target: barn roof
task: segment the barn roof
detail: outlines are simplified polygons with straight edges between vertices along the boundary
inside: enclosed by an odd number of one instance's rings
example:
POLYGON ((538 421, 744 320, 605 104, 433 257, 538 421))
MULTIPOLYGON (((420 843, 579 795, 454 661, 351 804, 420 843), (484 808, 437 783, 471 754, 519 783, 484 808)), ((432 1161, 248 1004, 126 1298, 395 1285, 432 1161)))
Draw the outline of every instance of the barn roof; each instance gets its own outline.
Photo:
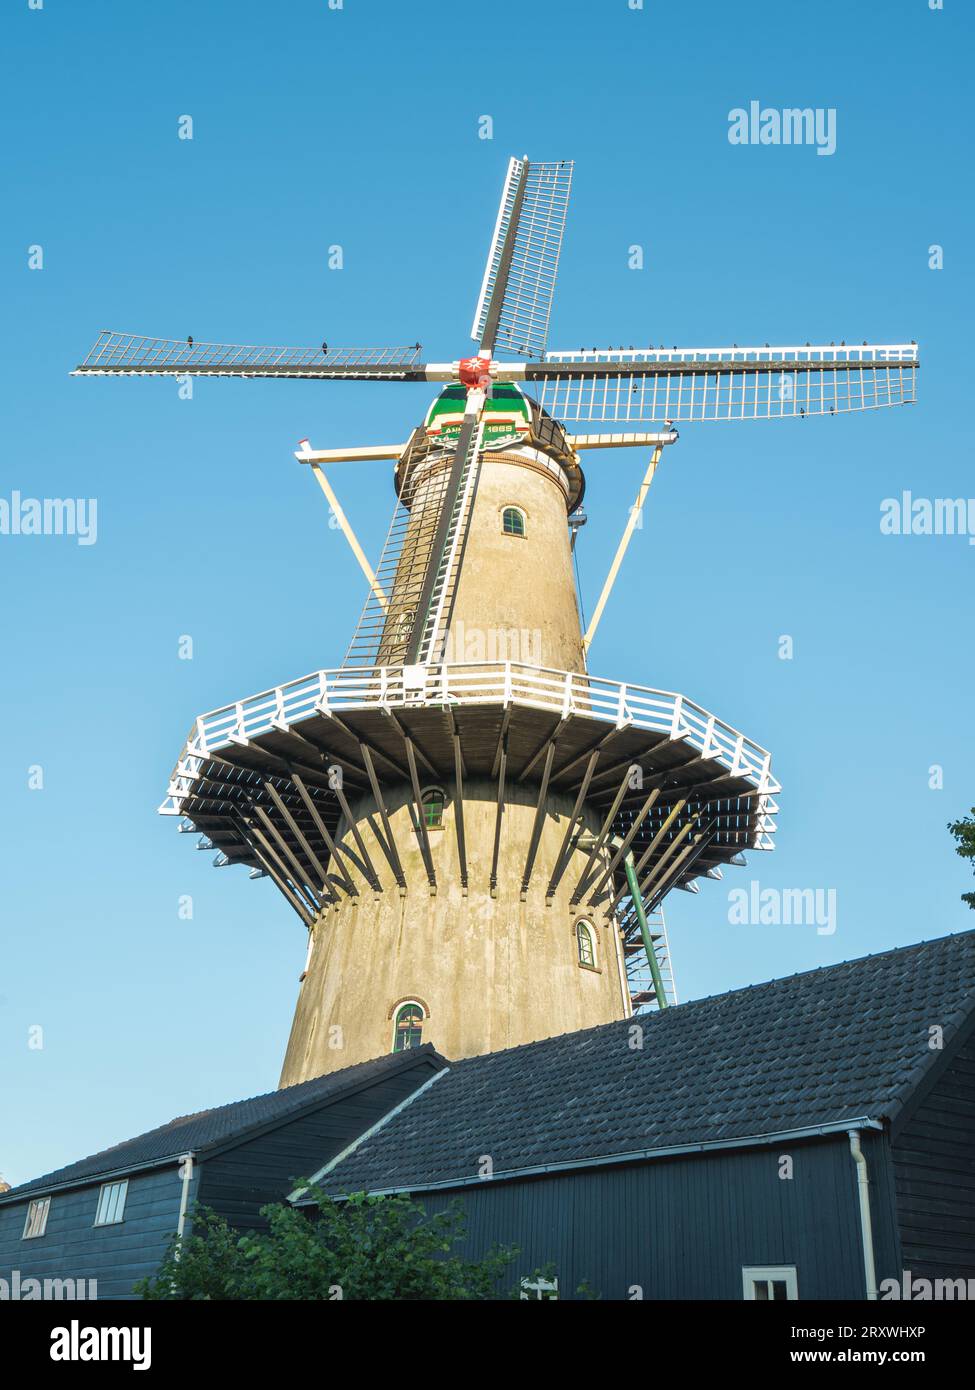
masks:
POLYGON ((188 1152, 198 1155, 241 1140, 254 1132, 284 1123, 402 1071, 418 1066, 431 1074, 445 1062, 430 1044, 409 1051, 388 1055, 286 1088, 176 1118, 159 1127, 0 1194, 0 1203, 15 1201, 33 1193, 93 1181, 108 1174, 117 1174, 174 1160, 188 1152))
POLYGON ((392 1118, 317 1174, 321 1186, 336 1195, 358 1191, 414 1190, 481 1182, 483 1156, 490 1156, 494 1178, 714 1146, 718 1147, 894 1120, 943 1052, 932 1047, 932 1029, 943 1028, 945 1048, 975 1015, 975 932, 967 932, 811 971, 630 1019, 451 1064, 392 1118))

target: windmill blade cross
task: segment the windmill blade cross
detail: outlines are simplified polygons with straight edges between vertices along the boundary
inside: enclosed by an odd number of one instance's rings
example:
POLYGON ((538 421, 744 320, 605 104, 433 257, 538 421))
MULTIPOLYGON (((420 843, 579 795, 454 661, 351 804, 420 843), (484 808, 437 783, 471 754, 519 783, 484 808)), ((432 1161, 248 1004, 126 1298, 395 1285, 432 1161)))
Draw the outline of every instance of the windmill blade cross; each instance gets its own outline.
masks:
POLYGON ((103 330, 85 358, 72 375, 210 375, 236 377, 372 378, 382 380, 427 380, 425 368, 420 361, 420 343, 405 347, 365 348, 334 348, 325 343, 317 348, 221 344, 140 336, 103 330))
POLYGON ((479 343, 482 355, 540 356, 544 354, 572 179, 573 161, 535 162, 510 159, 493 236, 470 336, 479 343))
POLYGON ((659 421, 692 422, 763 419, 832 414, 913 403, 916 398, 916 375, 919 364, 917 344, 839 346, 829 345, 653 349, 581 350, 548 354, 543 361, 519 364, 519 373, 526 382, 539 382, 541 406, 560 419, 577 422, 626 423, 659 421))

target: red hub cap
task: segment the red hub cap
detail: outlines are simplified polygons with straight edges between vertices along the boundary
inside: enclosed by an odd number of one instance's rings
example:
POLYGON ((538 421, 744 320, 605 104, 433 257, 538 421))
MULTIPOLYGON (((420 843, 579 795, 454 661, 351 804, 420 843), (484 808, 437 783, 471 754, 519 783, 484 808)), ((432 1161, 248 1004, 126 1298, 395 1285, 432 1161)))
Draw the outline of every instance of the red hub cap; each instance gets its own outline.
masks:
POLYGON ((460 360, 459 365, 459 380, 469 390, 478 389, 487 390, 491 384, 490 369, 490 359, 478 356, 460 360))

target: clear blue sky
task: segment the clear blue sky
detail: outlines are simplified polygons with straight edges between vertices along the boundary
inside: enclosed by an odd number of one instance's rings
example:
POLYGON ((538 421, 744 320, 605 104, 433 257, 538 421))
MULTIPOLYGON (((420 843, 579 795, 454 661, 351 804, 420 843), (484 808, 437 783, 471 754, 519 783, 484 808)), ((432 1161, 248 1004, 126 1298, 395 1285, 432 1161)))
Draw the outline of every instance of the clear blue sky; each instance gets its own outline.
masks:
MULTIPOLYGON (((784 789, 777 850, 668 907, 679 988, 689 998, 975 925, 958 896, 973 885, 944 828, 973 803, 971 598, 975 551, 963 537, 882 537, 880 502, 906 488, 926 498, 973 496, 967 347, 972 311, 971 7, 955 0, 933 14, 924 0, 817 0, 816 6, 693 0, 630 11, 625 0, 504 0, 489 6, 371 0, 208 3, 116 0, 9 0, 0 23, 3 57, 3 438, 1 495, 97 497, 98 541, 0 536, 4 626, 0 757, 3 951, 0 981, 0 1172, 18 1182, 181 1114, 275 1086, 303 960, 304 930, 270 884, 213 868, 155 809, 194 715, 342 658, 364 585, 311 480, 290 455, 303 434, 320 447, 403 439, 430 396, 426 387, 199 381, 190 402, 167 380, 80 380, 67 375, 101 327, 236 342, 375 344, 420 341, 434 360, 462 355, 507 156, 578 161, 550 345, 919 340, 923 364, 918 407, 836 419, 688 428, 666 459, 591 657, 599 675, 682 691, 770 748, 784 789), (729 145, 728 112, 750 102, 837 109, 837 151, 729 145), (838 928, 730 926, 728 887, 835 888, 838 928), (631 243, 645 246, 645 271, 626 268, 631 243), (327 247, 344 246, 345 270, 327 270, 327 247), (494 141, 476 138, 482 114, 494 117, 494 141), (944 246, 944 270, 928 269, 930 244, 944 246), (193 116, 193 142, 177 140, 177 120, 193 116), (795 659, 778 659, 779 635, 794 637, 795 659), (29 246, 43 245, 44 270, 28 270, 29 246), (944 766, 944 790, 928 789, 930 765, 944 766), (193 636, 195 659, 178 660, 180 635, 193 636), (182 894, 195 900, 191 923, 176 915, 182 894), (43 766, 44 790, 27 789, 33 764, 43 766), (43 1027, 43 1050, 27 1047, 32 1026, 43 1027)), ((645 462, 635 452, 592 459, 580 566, 591 609, 645 462)), ((334 473, 343 502, 369 551, 378 552, 393 500, 386 464, 334 473)))

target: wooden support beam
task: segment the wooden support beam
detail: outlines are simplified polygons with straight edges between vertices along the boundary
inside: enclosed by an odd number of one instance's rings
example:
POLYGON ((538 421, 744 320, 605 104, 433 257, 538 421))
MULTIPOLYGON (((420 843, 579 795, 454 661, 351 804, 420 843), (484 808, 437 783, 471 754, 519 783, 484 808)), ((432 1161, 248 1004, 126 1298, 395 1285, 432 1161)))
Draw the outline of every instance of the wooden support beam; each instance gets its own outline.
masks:
POLYGON ((309 863, 321 879, 323 892, 327 893, 332 902, 338 902, 338 897, 330 885, 326 868, 324 867, 308 842, 303 832, 276 790, 270 782, 266 781, 264 787, 285 821, 293 832, 309 863))
MULTIPOLYGON (((333 789, 341 807, 349 828, 357 847, 364 868, 365 876, 371 887, 377 893, 382 891, 382 885, 373 864, 340 782, 337 781, 333 789)), ((346 847, 346 852, 351 858, 351 853, 346 847)))
POLYGON ((589 878, 591 867, 605 843, 620 805, 626 792, 630 776, 630 764, 627 768, 612 804, 604 819, 602 826, 591 850, 585 866, 570 900, 570 906, 577 906, 582 896, 582 886, 589 878))
POLYGON ((358 745, 368 747, 373 756, 379 758, 391 767, 404 781, 408 781, 408 772, 388 754, 371 741, 364 738, 358 733, 344 720, 330 710, 327 716, 337 728, 358 745))
POLYGON ((502 822, 507 761, 507 733, 506 728, 500 740, 496 757, 498 782, 496 815, 490 878, 490 890, 492 898, 496 893, 501 831, 502 822))
POLYGON ((553 738, 549 743, 545 758, 545 763, 539 789, 531 836, 521 886, 521 900, 525 900, 530 883, 546 810, 545 804, 553 759, 557 745, 553 738))
POLYGON ((302 762, 287 759, 271 752, 260 745, 252 742, 246 746, 258 755, 261 763, 256 766, 242 758, 238 760, 228 756, 232 750, 224 748, 222 755, 206 754, 208 760, 228 766, 239 772, 251 772, 261 779, 268 775, 268 764, 277 769, 279 774, 286 779, 290 778, 295 768, 314 785, 322 787, 324 783, 319 779, 325 778, 324 787, 327 788, 327 776, 320 767, 312 767, 302 762))
POLYGON ((546 898, 549 902, 552 899, 569 861, 569 847, 588 789, 596 764, 601 755, 601 751, 598 746, 590 753, 586 771, 578 791, 572 813, 569 818, 565 833, 546 892, 546 898))
POLYGON ((287 879, 277 872, 269 860, 258 846, 251 844, 251 851, 253 856, 289 902, 309 929, 313 926, 315 918, 303 901, 294 892, 287 879))
MULTIPOLYGON (((660 794, 659 788, 652 790, 635 816, 633 823, 606 869, 592 888, 589 898, 589 905, 592 906, 607 882, 611 881, 613 873, 626 853, 660 794)), ((584 894, 589 889, 583 889, 584 894)))
POLYGON ((650 911, 654 910, 679 877, 685 875, 690 867, 696 862, 712 838, 707 829, 695 836, 676 859, 664 881, 656 886, 650 899, 650 911))
MULTIPOLYGON (((650 842, 641 855, 634 867, 635 874, 639 875, 657 846, 676 817, 687 803, 686 797, 675 803, 650 842)), ((610 904, 610 910, 614 910, 618 902, 627 894, 628 890, 625 886, 619 891, 610 904)))
POLYGON ((301 882, 292 882, 290 873, 274 847, 256 824, 242 816, 247 836, 255 851, 255 855, 261 859, 270 874, 280 886, 291 883, 294 891, 285 893, 293 903, 296 898, 305 905, 306 911, 311 908, 313 918, 319 908, 312 905, 301 882), (263 849, 263 856, 258 853, 259 849, 263 849), (272 873, 272 864, 277 871, 272 873))
POLYGON ((312 461, 311 468, 350 547, 365 577, 383 612, 387 611, 388 602, 387 597, 369 563, 355 533, 318 461, 312 461))
POLYGON ((568 720, 564 718, 558 721, 554 727, 538 747, 536 751, 519 773, 515 780, 520 783, 531 773, 541 758, 545 755, 553 742, 558 740, 568 720))
POLYGON ((634 530, 641 516, 645 500, 662 454, 663 444, 657 444, 654 448, 645 474, 637 494, 636 501, 630 510, 629 517, 599 598, 583 640, 583 652, 587 654, 591 644, 607 601, 611 592, 634 530))
POLYGON ((641 895, 645 895, 655 879, 659 878, 667 863, 681 844, 691 833, 699 828, 700 820, 700 812, 687 821, 676 833, 656 862, 650 866, 649 872, 640 884, 641 895))
POLYGON ((313 885, 314 881, 307 867, 303 865, 272 820, 265 808, 254 804, 253 810, 264 825, 280 852, 291 866, 293 881, 301 885, 303 893, 313 902, 317 910, 321 911, 321 901, 313 885))
POLYGON ((413 736, 407 732, 406 728, 396 714, 390 710, 385 712, 386 717, 390 719, 399 732, 401 738, 408 743, 413 750, 415 758, 419 759, 435 779, 440 777, 439 770, 429 758, 413 736))
POLYGON ((511 716, 511 707, 507 706, 504 710, 491 772, 491 779, 498 777, 499 769, 503 748, 506 756, 508 730, 511 716))
POLYGON ((384 829, 386 843, 382 846, 399 888, 406 889, 406 881, 398 851, 394 839, 390 821, 381 786, 376 775, 371 753, 367 745, 360 743, 360 749, 369 779, 373 795, 377 805, 384 829))
POLYGON ((326 844, 347 893, 353 897, 358 896, 358 890, 349 876, 333 839, 301 778, 293 774, 292 781, 310 814, 318 832, 326 844))
POLYGON ((421 792, 418 777, 414 747, 411 738, 401 729, 406 749, 415 808, 414 820, 429 884, 432 892, 436 893, 437 883, 427 829, 424 818, 421 792))
POLYGON ((556 781, 580 764, 586 761, 592 752, 603 752, 608 745, 626 730, 618 728, 613 728, 572 758, 569 762, 554 770, 553 775, 556 781))
POLYGON ((358 777, 364 790, 366 784, 364 770, 347 756, 336 755, 333 750, 322 742, 307 734, 299 732, 290 726, 285 728, 276 725, 276 731, 283 736, 296 741, 314 753, 324 764, 341 766, 344 777, 347 783, 355 784, 358 777))

